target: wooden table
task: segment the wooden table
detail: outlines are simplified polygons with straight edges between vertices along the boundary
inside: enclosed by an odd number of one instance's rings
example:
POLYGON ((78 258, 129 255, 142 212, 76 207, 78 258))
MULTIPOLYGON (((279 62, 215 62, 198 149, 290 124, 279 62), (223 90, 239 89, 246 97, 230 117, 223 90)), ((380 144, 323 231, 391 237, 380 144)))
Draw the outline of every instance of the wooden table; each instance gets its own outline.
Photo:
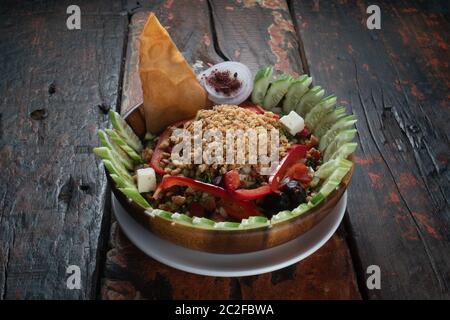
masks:
POLYGON ((77 1, 81 9, 81 30, 66 30, 67 3, 60 1, 3 5, 0 9, 0 211, 0 299, 56 298, 79 299, 181 299, 311 299, 450 298, 450 189, 448 165, 449 153, 449 40, 448 4, 437 1, 376 1, 381 9, 381 30, 369 30, 366 26, 368 1, 290 1, 272 0, 124 1, 77 1), (130 243, 121 232, 110 211, 110 193, 101 163, 90 151, 98 144, 97 129, 111 126, 105 113, 109 107, 124 111, 142 99, 137 69, 138 36, 149 11, 154 11, 188 61, 198 70, 224 60, 243 61, 253 72, 262 65, 274 65, 277 71, 293 74, 310 73, 314 81, 339 97, 339 102, 357 115, 358 143, 355 174, 349 190, 347 214, 337 233, 318 251, 303 261, 282 270, 257 276, 233 278, 204 277, 175 270, 147 257, 130 243), (378 265, 381 271, 381 289, 369 290, 366 285, 367 267, 378 265), (80 266, 81 289, 69 290, 66 285, 68 265, 80 266))

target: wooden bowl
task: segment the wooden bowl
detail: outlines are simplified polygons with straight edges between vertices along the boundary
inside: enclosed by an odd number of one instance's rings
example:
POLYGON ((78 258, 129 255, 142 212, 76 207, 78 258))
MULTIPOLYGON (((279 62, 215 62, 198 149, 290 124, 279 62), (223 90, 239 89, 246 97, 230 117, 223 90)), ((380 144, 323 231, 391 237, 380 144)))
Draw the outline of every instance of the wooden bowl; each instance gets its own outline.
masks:
MULTIPOLYGON (((353 171, 353 167, 342 181, 338 189, 334 191, 320 204, 301 215, 271 225, 247 229, 208 229, 169 220, 160 216, 148 214, 145 209, 127 198, 122 192, 117 189, 107 171, 107 175, 115 195, 127 212, 141 225, 158 236, 174 243, 191 249, 214 253, 224 253, 229 254, 251 252, 270 248, 287 242, 305 233, 317 224, 329 214, 336 205, 345 191, 350 181, 353 171)), ((124 117, 135 132, 141 139, 145 135, 146 129, 141 104, 131 109, 124 117)))

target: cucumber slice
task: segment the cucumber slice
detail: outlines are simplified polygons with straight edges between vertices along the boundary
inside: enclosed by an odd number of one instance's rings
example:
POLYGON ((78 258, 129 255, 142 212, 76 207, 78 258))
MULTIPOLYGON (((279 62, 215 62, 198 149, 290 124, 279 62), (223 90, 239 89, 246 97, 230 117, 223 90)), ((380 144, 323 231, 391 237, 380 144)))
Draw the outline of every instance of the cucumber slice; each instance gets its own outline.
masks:
POLYGON ((271 223, 276 223, 289 219, 293 216, 291 212, 292 211, 287 210, 283 211, 282 211, 271 217, 271 223))
POLYGON ((142 157, 132 148, 127 144, 124 140, 115 130, 111 129, 106 129, 106 131, 113 142, 117 144, 123 151, 125 151, 132 160, 138 163, 142 163, 143 161, 142 157))
POLYGON ((298 206, 298 207, 293 210, 292 211, 292 215, 297 216, 306 212, 313 207, 312 206, 312 205, 308 203, 303 203, 298 206))
POLYGON ((295 108, 299 103, 304 94, 308 91, 308 88, 312 82, 312 78, 306 75, 302 75, 297 79, 293 81, 285 97, 283 104, 283 110, 286 115, 291 111, 295 109, 295 108))
POLYGON ((325 92, 320 86, 314 86, 314 87, 304 94, 300 101, 295 108, 296 112, 303 117, 321 100, 325 92))
POLYGON ((264 98, 263 105, 265 108, 270 110, 276 107, 285 95, 294 79, 290 76, 283 74, 276 80, 271 84, 265 97, 264 98))
POLYGON ((351 129, 353 126, 357 121, 353 115, 349 115, 341 119, 332 126, 320 139, 319 146, 319 150, 322 151, 326 149, 327 147, 335 138, 340 132, 349 129, 351 129))
POLYGON ((124 178, 123 177, 118 175, 114 173, 110 173, 111 178, 113 179, 116 184, 116 185, 118 188, 122 188, 135 187, 135 185, 128 181, 124 178))
MULTIPOLYGON (((343 166, 339 166, 325 181, 320 189, 318 194, 316 196, 320 195, 324 198, 326 197, 338 187, 342 180, 344 176, 348 173, 351 168, 351 165, 350 168, 347 164, 343 166)), ((314 200, 314 196, 313 199, 311 200, 314 200)))
POLYGON ((252 228, 264 226, 269 224, 269 220, 265 217, 261 216, 252 216, 246 219, 242 219, 240 226, 242 228, 252 228))
POLYGON ((153 214, 166 219, 171 220, 172 216, 173 213, 164 210, 158 209, 154 209, 152 212, 153 214))
POLYGON ((195 217, 192 219, 192 223, 200 227, 213 228, 215 224, 216 223, 212 220, 206 218, 200 217, 195 217))
POLYGON ((142 144, 139 138, 133 131, 131 127, 121 117, 116 111, 110 110, 109 112, 109 116, 111 120, 113 126, 128 145, 132 147, 136 152, 141 152, 143 148, 142 144))
POLYGON ((114 142, 109 139, 107 135, 103 130, 99 130, 98 133, 100 140, 102 146, 110 149, 115 157, 129 170, 133 170, 134 166, 133 167, 133 162, 131 158, 114 142))
POLYGON ((106 168, 110 174, 114 174, 120 177, 126 181, 129 185, 135 185, 133 178, 127 173, 127 175, 125 175, 121 174, 121 173, 110 160, 103 160, 103 163, 106 168))
POLYGON ((330 160, 335 159, 347 159, 349 155, 353 153, 356 149, 357 147, 357 143, 355 142, 349 142, 351 143, 346 143, 341 146, 338 150, 331 155, 330 160))
POLYGON ((327 197, 322 194, 323 193, 318 192, 317 194, 313 196, 309 203, 310 206, 313 207, 320 203, 321 202, 327 197))
POLYGON ((192 224, 192 218, 186 215, 187 214, 174 213, 171 218, 175 221, 186 224, 192 224))
POLYGON ((349 130, 345 130, 340 132, 336 137, 325 150, 323 154, 323 161, 326 162, 330 159, 334 152, 336 152, 340 147, 346 143, 351 142, 355 136, 357 131, 356 129, 351 129, 349 130))
POLYGON ((122 192, 129 198, 138 204, 145 208, 149 208, 151 207, 145 198, 140 194, 136 188, 120 188, 118 189, 122 192))
POLYGON ((321 119, 312 132, 315 136, 320 137, 321 137, 330 129, 333 124, 346 115, 345 112, 346 111, 345 107, 337 107, 333 112, 328 114, 323 118, 321 119))
POLYGON ((123 164, 116 159, 108 148, 104 147, 98 147, 93 149, 94 154, 95 154, 104 160, 109 160, 112 164, 114 167, 116 172, 111 172, 110 170, 110 173, 116 173, 120 176, 127 179, 128 180, 132 179, 131 175, 130 174, 123 164))
POLYGON ((311 109, 306 115, 304 119, 305 119, 305 123, 307 123, 308 127, 310 130, 314 130, 315 126, 319 123, 321 119, 329 113, 332 112, 334 104, 335 104, 337 99, 335 95, 330 95, 322 100, 311 109))
POLYGON ((323 180, 327 178, 339 167, 347 168, 345 167, 351 168, 353 164, 351 161, 344 159, 335 159, 329 161, 325 163, 315 172, 314 177, 317 177, 323 180))
POLYGON ((264 98, 268 89, 273 72, 273 68, 271 67, 267 67, 259 70, 258 71, 255 76, 253 89, 251 98, 253 103, 259 104, 263 104, 264 98))
POLYGON ((222 222, 219 222, 215 223, 214 228, 219 229, 232 229, 239 228, 240 224, 239 222, 231 222, 226 221, 222 222))

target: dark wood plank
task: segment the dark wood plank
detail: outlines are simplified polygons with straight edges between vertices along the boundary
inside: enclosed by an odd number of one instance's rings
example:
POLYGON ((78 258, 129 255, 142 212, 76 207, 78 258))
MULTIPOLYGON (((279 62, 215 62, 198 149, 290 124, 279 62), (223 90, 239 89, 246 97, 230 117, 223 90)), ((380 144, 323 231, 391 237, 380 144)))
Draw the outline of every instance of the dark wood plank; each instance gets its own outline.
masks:
POLYGON ((378 1, 382 14, 381 30, 368 30, 365 25, 366 9, 370 2, 358 1, 343 1, 338 3, 307 1, 302 2, 292 1, 292 8, 310 70, 315 82, 336 93, 343 104, 357 114, 359 120, 357 124, 359 141, 357 164, 349 194, 348 215, 353 235, 355 253, 359 256, 361 277, 364 282, 366 267, 375 264, 381 267, 381 290, 369 290, 365 293, 371 298, 449 298, 450 274, 450 224, 448 203, 450 198, 448 162, 449 156, 449 100, 448 3, 412 1, 378 1))
POLYGON ((299 52, 299 46, 286 1, 239 1, 215 0, 210 2, 216 33, 218 50, 229 60, 242 61, 247 64, 253 73, 263 66, 268 65, 273 65, 275 70, 293 75, 303 74, 303 70, 299 52))
POLYGON ((359 298, 359 293, 355 285, 353 271, 345 243, 340 237, 333 237, 329 242, 310 257, 300 263, 271 273, 248 277, 231 278, 209 277, 191 274, 168 267, 148 257, 133 245, 129 241, 115 222, 111 229, 111 248, 108 252, 105 277, 101 292, 101 298, 118 300, 127 299, 250 299, 342 299, 359 298), (330 261, 330 255, 335 258, 330 261))
MULTIPOLYGON (((322 249, 302 262, 288 268, 275 272, 253 277, 231 278, 219 278, 198 276, 173 269, 147 257, 127 241, 114 223, 112 230, 110 249, 107 256, 101 295, 103 299, 161 298, 182 299, 208 298, 213 299, 314 299, 360 299, 349 251, 342 235, 335 234, 322 249)), ((260 66, 266 64, 277 64, 277 70, 300 74, 302 69, 295 34, 286 4, 282 1, 272 7, 249 2, 241 3, 227 3, 219 1, 203 2, 170 1, 156 5, 143 4, 148 8, 156 12, 163 25, 167 26, 172 37, 191 65, 199 61, 208 62, 219 62, 221 58, 239 60, 249 65, 254 72, 260 66), (195 41, 181 41, 192 32, 201 39, 195 41), (187 21, 183 18, 192 14, 198 18, 187 21), (206 18, 211 14, 208 9, 212 9, 213 24, 206 18), (246 18, 257 15, 256 21, 249 19, 245 24, 246 18), (240 21, 236 26, 229 21, 240 21), (289 59, 286 63, 283 51, 289 59), (273 30, 272 37, 267 33, 273 30), (253 22, 262 20, 257 25, 253 22), (249 46, 246 41, 253 41, 249 46), (247 30, 247 34, 240 30, 247 30)), ((138 101, 134 96, 139 95, 140 85, 136 65, 137 35, 142 28, 147 13, 137 13, 132 17, 125 73, 123 99, 124 111, 138 101)))
POLYGON ((95 1, 99 8, 103 5, 107 13, 94 10, 90 1, 77 1, 82 10, 82 30, 70 31, 66 28, 66 9, 69 4, 54 1, 46 4, 26 2, 21 5, 2 5, 0 17, 0 165, 2 172, 0 179, 0 299, 86 299, 96 297, 98 267, 104 221, 103 212, 107 185, 103 167, 91 152, 91 148, 98 145, 97 129, 109 126, 108 118, 97 106, 103 104, 115 108, 118 99, 121 63, 127 26, 127 15, 121 12, 121 1, 95 1), (81 290, 69 290, 66 286, 66 267, 77 264, 81 270, 81 290))

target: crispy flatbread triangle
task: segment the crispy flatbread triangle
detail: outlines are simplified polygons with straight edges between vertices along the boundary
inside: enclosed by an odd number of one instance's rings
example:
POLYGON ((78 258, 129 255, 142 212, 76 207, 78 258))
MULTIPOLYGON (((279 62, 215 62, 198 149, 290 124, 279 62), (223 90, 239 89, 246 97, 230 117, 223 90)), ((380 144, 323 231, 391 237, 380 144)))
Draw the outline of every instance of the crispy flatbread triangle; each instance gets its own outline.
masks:
POLYGON ((140 38, 140 61, 139 70, 143 93, 143 102, 147 131, 154 133, 158 133, 171 124, 177 121, 194 117, 197 111, 210 105, 205 89, 199 83, 194 72, 175 45, 167 31, 159 22, 155 15, 151 13, 146 23, 140 38))

